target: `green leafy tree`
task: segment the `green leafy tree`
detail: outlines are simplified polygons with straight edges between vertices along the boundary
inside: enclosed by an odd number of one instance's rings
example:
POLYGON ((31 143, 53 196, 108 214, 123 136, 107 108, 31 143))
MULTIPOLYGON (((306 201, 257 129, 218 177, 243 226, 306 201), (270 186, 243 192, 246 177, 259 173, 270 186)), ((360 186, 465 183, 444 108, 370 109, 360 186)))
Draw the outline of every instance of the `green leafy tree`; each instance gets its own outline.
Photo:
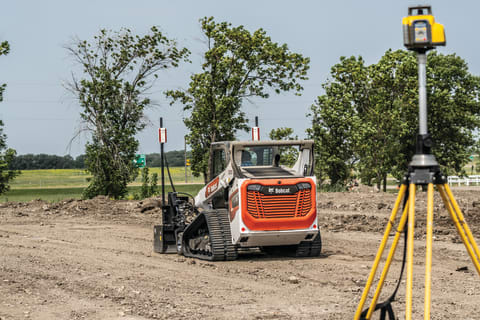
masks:
POLYGON ((318 97, 311 109, 312 127, 307 130, 308 135, 316 141, 316 172, 321 184, 328 178, 331 185, 345 184, 350 175, 357 160, 354 153, 354 145, 359 119, 355 112, 355 104, 363 100, 364 92, 356 90, 356 83, 365 83, 367 76, 363 59, 353 57, 347 58, 341 57, 340 62, 331 68, 331 79, 321 86, 325 89, 325 94, 318 97))
MULTIPOLYGON (((185 154, 184 150, 173 150, 171 151, 165 152, 164 155, 170 167, 177 167, 184 166, 185 164, 185 154)), ((146 154, 146 160, 149 167, 160 167, 161 165, 161 158, 159 153, 154 153, 150 154, 146 154)), ((187 151, 187 158, 191 158, 191 154, 190 151, 187 151)))
MULTIPOLYGON (((377 64, 366 66, 361 57, 341 58, 339 63, 332 67, 331 78, 323 86, 325 94, 319 97, 311 108, 312 128, 308 131, 310 136, 317 140, 318 173, 322 177, 328 177, 332 183, 346 183, 354 169, 358 172, 363 182, 386 186, 386 179, 388 172, 398 179, 405 173, 408 163, 415 151, 415 140, 418 130, 418 86, 416 57, 414 53, 400 50, 396 51, 388 50, 377 64)), ((427 71, 427 90, 429 114, 428 125, 435 142, 433 153, 446 173, 461 173, 476 142, 475 131, 480 126, 480 78, 469 73, 465 61, 456 55, 443 55, 433 51, 428 54, 427 71)))
POLYGON ((212 151, 210 147, 212 142, 227 140, 234 140, 236 132, 240 130, 248 130, 246 117, 241 108, 243 100, 252 97, 268 98, 271 91, 278 93, 291 90, 298 94, 303 88, 297 81, 307 79, 307 71, 309 67, 309 59, 298 53, 291 52, 286 44, 280 45, 272 41, 263 29, 259 29, 253 32, 246 30, 243 26, 233 27, 230 23, 224 22, 216 23, 212 17, 200 19, 202 31, 206 38, 207 48, 202 66, 202 72, 192 75, 188 90, 167 91, 166 95, 172 99, 172 103, 179 102, 183 104, 183 109, 190 114, 183 120, 190 132, 187 137, 188 142, 192 150, 192 171, 195 176, 203 175, 206 183, 211 165, 212 151))
MULTIPOLYGON (((433 51, 428 55, 427 70, 427 87, 429 114, 428 128, 434 140, 433 152, 442 166, 446 174, 465 174, 464 167, 478 142, 476 135, 480 126, 480 77, 469 74, 467 62, 455 54, 443 55, 433 51)), ((414 153, 411 147, 410 156, 414 153)))
POLYGON ((90 184, 84 191, 84 197, 90 198, 100 194, 116 198, 123 197, 127 191, 127 183, 133 180, 139 172, 133 163, 138 144, 135 135, 145 127, 144 109, 152 104, 147 95, 148 90, 152 87, 159 72, 167 68, 177 67, 181 60, 186 60, 189 52, 186 48, 179 49, 176 42, 165 37, 156 27, 152 27, 149 34, 143 36, 135 35, 128 29, 123 29, 117 32, 101 30, 91 43, 77 38, 72 46, 66 48, 83 70, 81 80, 74 76, 69 88, 78 98, 81 108, 81 117, 85 126, 92 136, 91 142, 86 144, 86 153, 85 166, 93 176, 90 184))
POLYGON ((138 200, 148 198, 153 196, 157 194, 158 192, 158 173, 153 173, 150 177, 149 173, 149 169, 148 167, 144 167, 141 171, 141 175, 142 185, 140 189, 140 193, 135 193, 134 195, 134 199, 138 200))
POLYGON ((149 171, 148 167, 144 167, 141 171, 142 184, 141 188, 140 195, 142 199, 147 198, 150 196, 150 189, 149 184, 150 182, 149 171))
MULTIPOLYGON (((292 167, 295 163, 298 157, 298 150, 294 147, 280 147, 280 164, 292 167)), ((292 128, 285 127, 281 127, 276 129, 272 129, 269 133, 269 138, 272 140, 297 140, 299 136, 293 135, 294 132, 292 128)))
POLYGON ((389 172, 393 173, 399 177, 406 171, 407 158, 402 157, 404 146, 410 147, 412 141, 409 132, 416 132, 414 127, 408 127, 416 122, 416 106, 415 91, 417 87, 416 77, 417 73, 414 57, 409 52, 400 50, 393 52, 388 50, 378 63, 366 67, 367 79, 362 83, 363 89, 363 95, 355 111, 357 118, 357 129, 354 136, 354 150, 358 159, 357 170, 360 174, 360 178, 369 185, 374 181, 379 190, 383 183, 383 190, 386 191, 386 179, 389 172))
POLYGON ((70 155, 60 156, 56 155, 40 154, 35 155, 33 154, 28 154, 24 155, 15 156, 13 160, 9 165, 9 169, 20 170, 45 169, 65 169, 78 168, 76 161, 70 155))
MULTIPOLYGON (((3 132, 3 127, 4 125, 2 120, 0 120, 0 194, 4 193, 10 189, 9 183, 21 172, 9 169, 10 165, 12 162, 16 154, 15 150, 7 147, 6 140, 6 136, 3 132)), ((4 41, 0 43, 0 55, 7 55, 10 49, 8 41, 4 41)), ((0 84, 0 102, 3 101, 3 93, 6 87, 6 84, 0 84)))
POLYGON ((157 173, 153 173, 151 176, 150 181, 150 185, 149 189, 150 195, 151 196, 158 194, 158 175, 157 173))

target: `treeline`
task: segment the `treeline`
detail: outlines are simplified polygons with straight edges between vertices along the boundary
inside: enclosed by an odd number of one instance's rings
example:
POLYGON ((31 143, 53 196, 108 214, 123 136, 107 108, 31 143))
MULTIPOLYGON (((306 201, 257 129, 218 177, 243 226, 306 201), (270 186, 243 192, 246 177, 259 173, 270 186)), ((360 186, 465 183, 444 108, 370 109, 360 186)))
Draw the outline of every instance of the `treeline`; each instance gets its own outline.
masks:
MULTIPOLYGON (((24 155, 19 155, 14 157, 9 166, 9 170, 24 170, 47 169, 85 169, 85 154, 80 155, 75 158, 69 155, 62 156, 45 154, 26 154, 24 155)), ((167 160, 169 166, 173 167, 184 166, 184 150, 176 150, 174 151, 170 151, 165 153, 167 160)), ((161 163, 160 154, 158 153, 146 154, 147 166, 150 167, 160 167, 161 163)), ((187 152, 187 157, 190 157, 190 152, 187 152)))
MULTIPOLYGON (((184 166, 185 158, 185 154, 183 150, 173 150, 175 151, 170 151, 165 153, 166 158, 169 166, 171 167, 175 167, 184 166)), ((151 154, 147 154, 146 157, 147 166, 150 167, 160 167, 161 165, 161 161, 160 154, 158 153, 153 153, 151 154)), ((187 158, 191 160, 191 152, 187 150, 187 158)))
POLYGON ((14 157, 9 166, 9 170, 24 170, 47 169, 66 169, 85 168, 84 162, 85 158, 85 155, 79 155, 74 159, 71 155, 60 156, 56 155, 40 154, 27 154, 23 155, 19 155, 14 157))

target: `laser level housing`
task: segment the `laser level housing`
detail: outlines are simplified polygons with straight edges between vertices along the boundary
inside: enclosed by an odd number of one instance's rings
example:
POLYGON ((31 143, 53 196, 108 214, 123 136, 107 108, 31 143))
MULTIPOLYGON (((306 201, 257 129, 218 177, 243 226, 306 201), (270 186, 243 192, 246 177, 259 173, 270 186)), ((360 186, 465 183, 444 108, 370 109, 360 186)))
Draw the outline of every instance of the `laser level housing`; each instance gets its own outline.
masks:
POLYGON ((426 50, 431 49, 437 46, 446 46, 444 27, 442 24, 436 23, 430 6, 416 6, 414 7, 409 7, 408 12, 408 16, 403 18, 402 22, 403 28, 404 45, 411 50, 426 50))

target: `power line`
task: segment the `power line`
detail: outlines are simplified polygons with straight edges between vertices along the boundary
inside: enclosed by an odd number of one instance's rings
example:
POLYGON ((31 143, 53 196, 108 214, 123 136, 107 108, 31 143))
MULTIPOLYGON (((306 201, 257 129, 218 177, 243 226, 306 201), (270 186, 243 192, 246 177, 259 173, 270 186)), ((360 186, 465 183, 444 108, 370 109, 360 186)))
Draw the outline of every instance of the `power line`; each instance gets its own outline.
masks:
POLYGON ((6 99, 4 101, 5 104, 12 103, 57 103, 61 104, 63 102, 56 100, 18 100, 12 99, 14 100, 6 99))
POLYGON ((6 116, 2 117, 3 120, 8 119, 9 123, 11 121, 68 121, 75 121, 79 119, 73 118, 48 118, 28 117, 4 117, 6 116))

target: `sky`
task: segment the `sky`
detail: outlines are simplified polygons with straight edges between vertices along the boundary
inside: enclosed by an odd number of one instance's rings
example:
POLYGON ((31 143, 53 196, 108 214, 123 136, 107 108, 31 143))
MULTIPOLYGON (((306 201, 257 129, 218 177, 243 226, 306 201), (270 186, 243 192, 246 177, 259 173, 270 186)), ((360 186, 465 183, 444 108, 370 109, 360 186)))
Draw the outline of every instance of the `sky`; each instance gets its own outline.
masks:
MULTIPOLYGON (((113 0, 85 0, 81 1, 59 0, 29 1, 28 0, 4 1, 0 15, 0 41, 9 41, 11 48, 10 55, 0 57, 0 83, 7 83, 4 99, 0 104, 0 117, 3 121, 8 146, 17 150, 17 154, 40 153, 77 156, 84 153, 84 146, 90 137, 86 133, 74 138, 80 127, 80 108, 76 99, 65 87, 73 73, 80 75, 78 68, 65 49, 75 37, 89 41, 103 28, 115 30, 125 27, 131 29, 133 33, 143 35, 153 26, 159 26, 162 32, 190 50, 192 63, 162 72, 151 91, 150 97, 156 104, 145 112, 150 124, 137 137, 140 143, 139 153, 159 153, 158 134, 159 118, 163 117, 169 140, 165 145, 165 150, 179 150, 184 148, 184 136, 187 132, 182 120, 186 115, 179 104, 171 106, 162 92, 171 89, 186 89, 191 75, 201 71, 202 56, 206 49, 198 19, 212 15, 217 22, 228 21, 235 26, 242 25, 251 32, 262 27, 275 42, 288 44, 290 49, 311 58, 309 79, 303 82, 304 91, 299 97, 289 93, 274 94, 268 99, 256 99, 243 102, 243 109, 253 125, 255 115, 259 117, 261 139, 267 139, 270 129, 280 127, 291 127, 299 138, 305 138, 305 130, 312 125, 307 115, 316 98, 323 93, 321 86, 329 77, 330 68, 339 61, 340 56, 362 56, 368 64, 376 63, 388 49, 403 49, 401 18, 407 14, 408 6, 430 4, 437 22, 445 25, 447 46, 438 49, 443 54, 455 53, 467 61, 471 74, 480 75, 480 64, 477 17, 480 10, 480 1, 456 1, 344 0, 326 1, 245 0, 239 1, 217 0, 175 0, 139 0, 135 1, 113 0)), ((240 133, 238 139, 249 140, 249 134, 240 133)))

